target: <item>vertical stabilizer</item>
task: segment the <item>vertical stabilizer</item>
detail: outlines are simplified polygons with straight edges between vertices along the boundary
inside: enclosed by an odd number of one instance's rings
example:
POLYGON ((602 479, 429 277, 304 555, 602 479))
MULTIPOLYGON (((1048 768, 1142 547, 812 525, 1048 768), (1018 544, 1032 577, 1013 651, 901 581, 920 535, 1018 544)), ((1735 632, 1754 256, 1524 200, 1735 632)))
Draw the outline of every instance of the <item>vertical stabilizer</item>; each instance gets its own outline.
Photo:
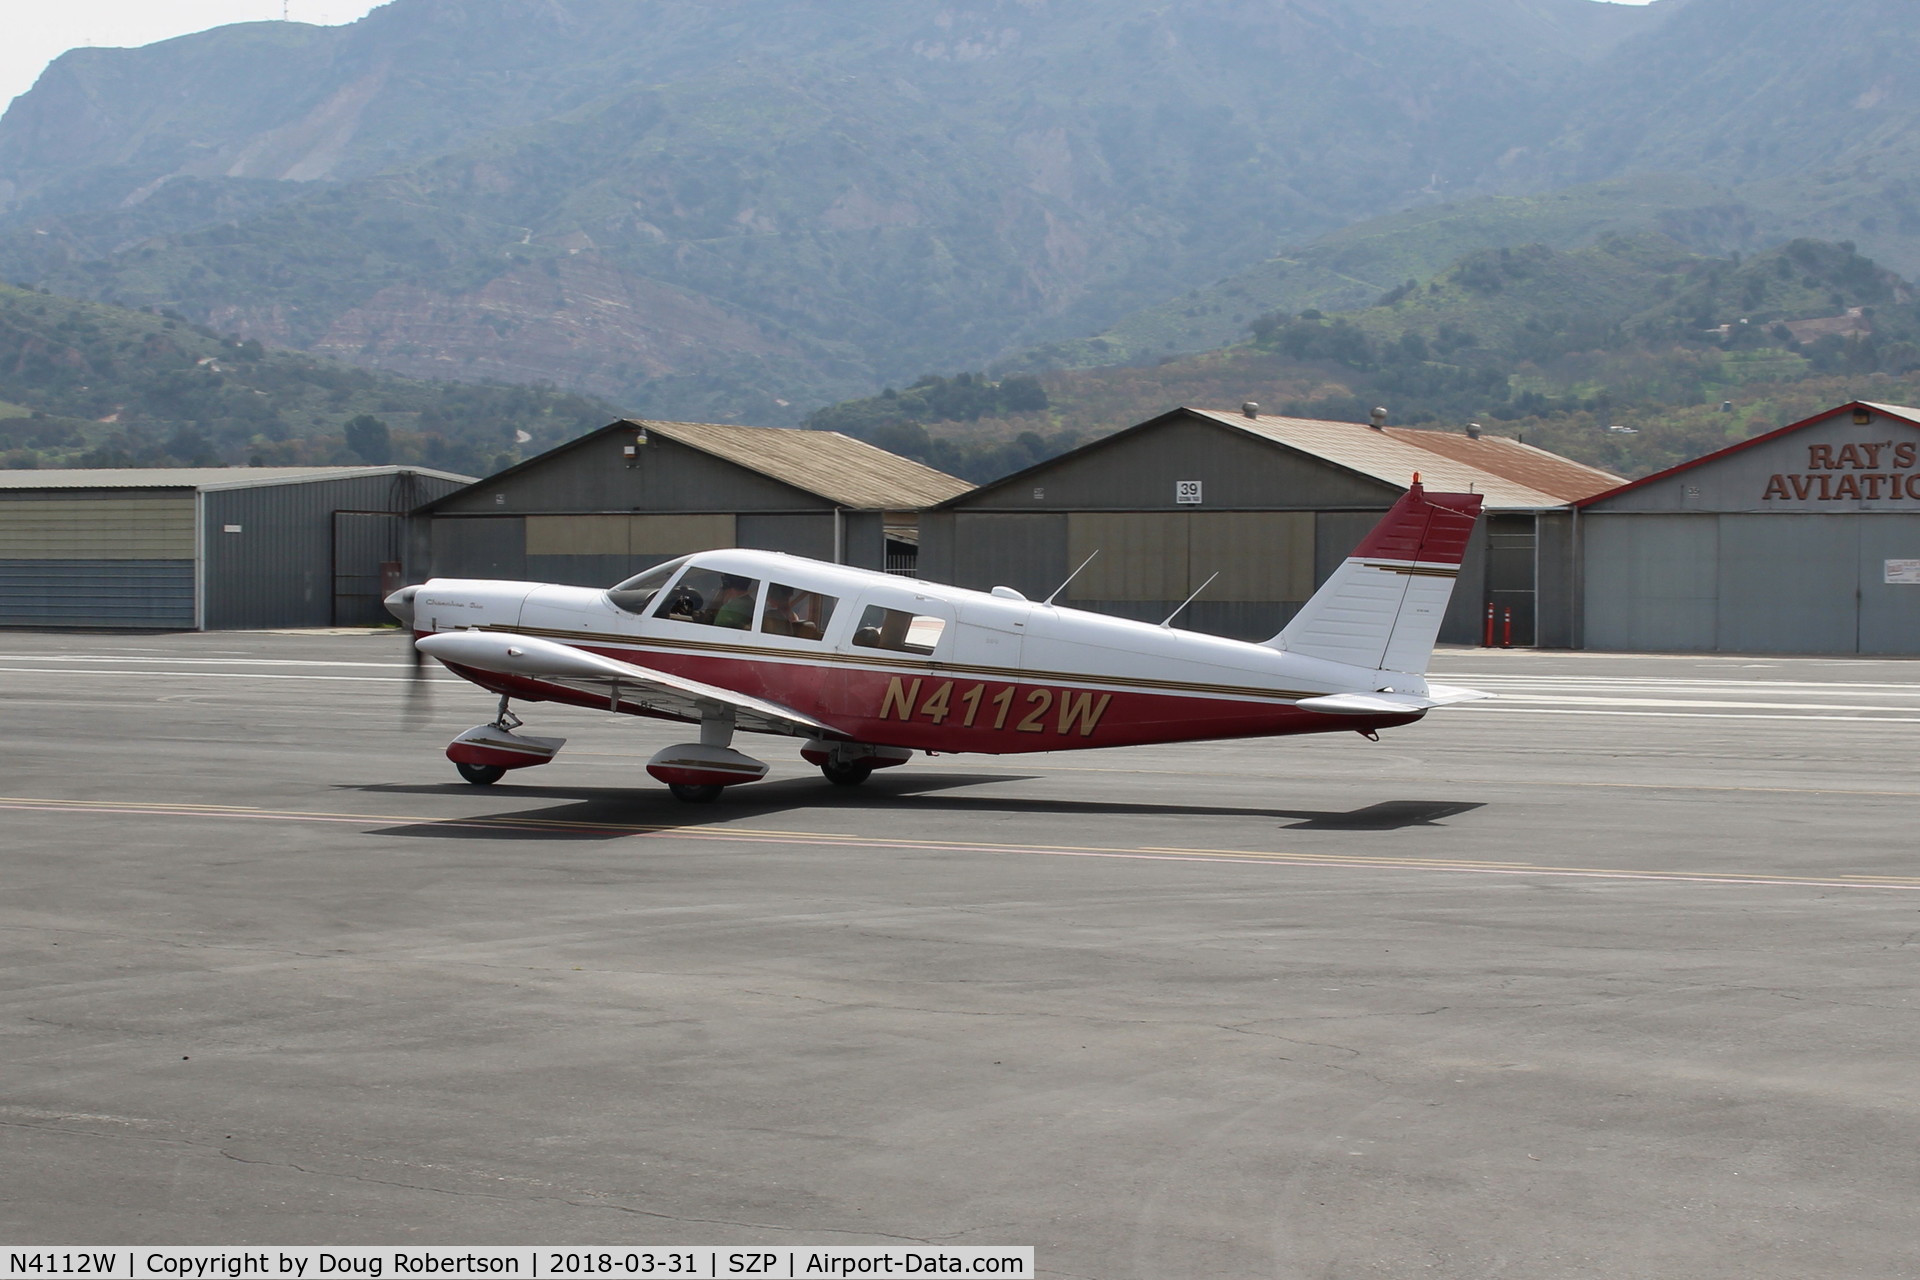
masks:
POLYGON ((1414 484, 1269 645, 1284 651, 1363 668, 1414 673, 1425 671, 1482 502, 1479 494, 1427 494, 1416 478, 1414 484))

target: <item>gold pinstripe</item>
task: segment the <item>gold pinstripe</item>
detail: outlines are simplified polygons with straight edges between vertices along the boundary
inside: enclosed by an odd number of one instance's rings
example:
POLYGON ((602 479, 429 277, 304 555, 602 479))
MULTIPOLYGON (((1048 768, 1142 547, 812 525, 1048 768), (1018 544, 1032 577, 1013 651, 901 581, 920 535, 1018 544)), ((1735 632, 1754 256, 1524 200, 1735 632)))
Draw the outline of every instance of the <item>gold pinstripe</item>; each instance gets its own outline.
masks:
POLYGON ((486 624, 477 629, 638 650, 671 650, 753 658, 789 657, 811 664, 904 670, 930 676, 968 675, 1011 682, 1068 686, 1116 686, 1150 692, 1193 693, 1287 701, 1323 695, 1327 691, 1300 691, 1070 672, 1029 670, 841 654, 832 652, 802 653, 718 642, 570 631, 559 629, 486 624))
POLYGON ((1456 578, 1461 571, 1457 568, 1448 568, 1414 565, 1362 562, 1365 567, 1406 575, 1456 578))

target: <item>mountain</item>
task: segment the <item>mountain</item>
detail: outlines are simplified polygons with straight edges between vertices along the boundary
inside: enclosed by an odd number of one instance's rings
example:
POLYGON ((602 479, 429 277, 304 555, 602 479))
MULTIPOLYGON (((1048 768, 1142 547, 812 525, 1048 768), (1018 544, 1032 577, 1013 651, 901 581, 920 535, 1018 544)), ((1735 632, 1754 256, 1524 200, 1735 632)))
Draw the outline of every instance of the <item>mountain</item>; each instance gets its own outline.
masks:
POLYGON ((1052 370, 1038 376, 923 378, 908 388, 816 410, 807 426, 844 431, 974 480, 984 480, 1182 403, 1222 408, 1254 399, 1272 413, 1360 421, 1384 404, 1397 424, 1459 428, 1474 420, 1494 423, 1577 459, 1631 476, 1650 472, 1849 398, 1894 399, 1920 388, 1920 296, 1908 282, 1845 245, 1799 239, 1765 254, 1708 256, 1657 233, 1604 236, 1597 244, 1566 252, 1539 245, 1475 251, 1426 279, 1405 282, 1372 305, 1329 316, 1316 309, 1255 317, 1249 340, 1144 366, 1052 370))
POLYGON ((1644 9, 1577 0, 1101 0, 396 0, 344 29, 249 23, 138 49, 69 52, 0 121, 0 273, 62 292, 173 309, 219 330, 423 377, 516 380, 538 375, 655 413, 749 421, 794 421, 808 404, 1090 330, 1370 214, 1467 188, 1510 151, 1513 122, 1547 115, 1566 85, 1621 42, 1665 24, 1677 0, 1644 9))
POLYGON ((1608 235, 1660 232, 1704 252, 1725 252, 1753 248, 1759 237, 1748 211, 1726 189, 1677 175, 1650 174, 1531 195, 1492 196, 1427 204, 1350 225, 1177 297, 1133 312, 1096 336, 1044 344, 995 362, 997 370, 1011 373, 1156 360, 1171 352, 1203 351, 1241 340, 1252 317, 1271 311, 1344 311, 1362 307, 1413 278, 1429 279, 1469 252, 1526 244, 1573 250, 1608 235))
POLYGON ((1657 27, 1621 40, 1571 82, 1558 111, 1513 134, 1513 145, 1485 181, 1538 191, 1614 175, 1650 172, 1685 174, 1726 187, 1751 210, 1764 238, 1811 236, 1854 240, 1872 256, 1904 274, 1920 274, 1920 89, 1908 70, 1920 56, 1920 27, 1907 0, 1690 0, 1657 27))
POLYGON ((225 336, 173 314, 143 313, 0 284, 0 466, 266 465, 413 462, 464 473, 486 474, 620 416, 611 405, 547 386, 506 386, 419 382, 225 336))
POLYGON ((1908 0, 1660 0, 1644 7, 1571 0, 968 0, 397 0, 345 28, 248 23, 135 50, 73 50, 0 120, 0 275, 73 295, 173 310, 222 332, 426 379, 553 381, 653 415, 792 424, 812 408, 935 370, 991 369, 994 377, 1162 358, 1232 343, 1258 314, 1356 309, 1477 251, 1543 245, 1558 253, 1655 231, 1700 254, 1754 253, 1798 238, 1848 242, 1897 273, 1920 274, 1920 91, 1902 73, 1920 51, 1908 0))

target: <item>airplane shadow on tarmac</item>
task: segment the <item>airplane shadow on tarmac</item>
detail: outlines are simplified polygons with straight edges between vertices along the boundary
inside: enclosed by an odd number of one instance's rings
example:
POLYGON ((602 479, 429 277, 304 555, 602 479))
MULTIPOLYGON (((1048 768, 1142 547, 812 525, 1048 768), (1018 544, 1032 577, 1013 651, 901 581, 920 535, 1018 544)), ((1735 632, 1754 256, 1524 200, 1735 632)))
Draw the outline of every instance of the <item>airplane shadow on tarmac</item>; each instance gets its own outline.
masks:
MULTIPOLYGON (((956 790, 991 783, 1029 781, 1033 775, 920 773, 906 776, 877 776, 860 788, 837 788, 815 779, 788 779, 741 788, 708 805, 687 805, 650 786, 612 788, 513 784, 485 793, 492 797, 568 801, 554 806, 416 822, 383 829, 373 834, 505 839, 619 839, 644 831, 703 828, 795 811, 881 811, 907 816, 916 813, 1019 814, 1098 817, 1156 816, 1276 819, 1289 831, 1383 831, 1438 825, 1445 819, 1484 807, 1480 802, 1428 800, 1383 800, 1349 812, 1220 805, 1065 800, 953 794, 956 790)), ((447 796, 473 793, 466 783, 376 784, 340 788, 382 794, 447 796)))

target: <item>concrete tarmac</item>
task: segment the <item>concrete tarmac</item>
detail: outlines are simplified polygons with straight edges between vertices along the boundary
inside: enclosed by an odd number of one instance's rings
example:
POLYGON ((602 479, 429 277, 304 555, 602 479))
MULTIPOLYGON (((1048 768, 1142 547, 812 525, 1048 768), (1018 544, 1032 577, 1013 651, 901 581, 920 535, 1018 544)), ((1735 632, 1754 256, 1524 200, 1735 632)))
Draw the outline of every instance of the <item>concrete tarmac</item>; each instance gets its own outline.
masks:
POLYGON ((1043 1275, 1080 1277, 1871 1278, 1920 1274, 1920 1025, 1914 993, 1920 958, 1920 666, 1913 662, 1441 652, 1434 674, 1503 695, 1366 741, 1355 735, 1022 757, 921 758, 854 791, 828 786, 783 739, 743 739, 775 772, 705 808, 677 804, 639 766, 684 729, 566 708, 522 707, 530 731, 571 739, 556 763, 477 790, 454 777, 443 742, 492 714, 489 697, 438 672, 429 724, 404 728, 399 638, 302 634, 0 635, 6 766, 0 818, 0 1237, 22 1244, 1033 1244, 1043 1275))

